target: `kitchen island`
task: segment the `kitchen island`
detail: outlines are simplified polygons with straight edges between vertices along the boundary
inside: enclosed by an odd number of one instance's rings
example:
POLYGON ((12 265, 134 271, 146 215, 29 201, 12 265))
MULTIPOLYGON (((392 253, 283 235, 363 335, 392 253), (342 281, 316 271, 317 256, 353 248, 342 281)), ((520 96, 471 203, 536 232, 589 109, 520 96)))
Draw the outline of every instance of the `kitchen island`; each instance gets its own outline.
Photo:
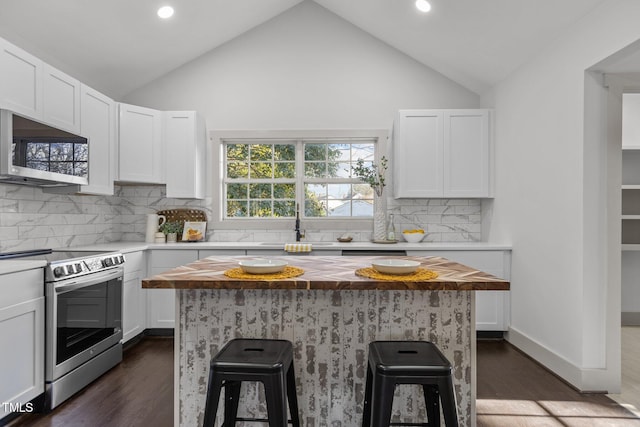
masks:
MULTIPOLYGON (((210 360, 227 341, 236 337, 272 338, 288 339, 293 342, 298 396, 301 420, 305 426, 338 425, 355 427, 361 424, 368 344, 375 340, 427 340, 436 343, 453 365, 454 384, 460 421, 463 426, 475 426, 475 354, 474 291, 509 289, 509 282, 439 257, 401 257, 422 262, 421 266, 438 273, 438 277, 427 281, 391 281, 362 277, 355 274, 356 269, 370 266, 372 260, 385 257, 329 257, 290 256, 279 258, 305 271, 301 276, 285 279, 233 279, 224 275, 225 271, 237 267, 238 261, 255 257, 219 257, 215 255, 143 280, 143 288, 177 288, 176 363, 175 382, 176 386, 175 425, 189 426, 202 424, 210 360)), ((417 422, 426 416, 421 390, 414 386, 402 386, 397 388, 392 419, 404 422, 417 422)), ((265 415, 262 386, 243 384, 240 416, 254 417, 265 415)))

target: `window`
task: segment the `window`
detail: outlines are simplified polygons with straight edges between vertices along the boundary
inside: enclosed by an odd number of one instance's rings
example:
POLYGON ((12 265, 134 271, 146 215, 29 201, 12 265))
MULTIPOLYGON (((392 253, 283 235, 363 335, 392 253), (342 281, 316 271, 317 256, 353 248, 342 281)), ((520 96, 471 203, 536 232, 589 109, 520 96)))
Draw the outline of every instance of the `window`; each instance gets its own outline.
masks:
POLYGON ((352 175, 352 168, 360 158, 370 165, 375 160, 380 147, 377 136, 338 136, 283 138, 247 138, 219 137, 222 171, 221 178, 221 217, 222 221, 256 219, 274 220, 295 218, 298 208, 302 218, 319 220, 336 219, 350 220, 372 218, 374 198, 372 188, 352 175))

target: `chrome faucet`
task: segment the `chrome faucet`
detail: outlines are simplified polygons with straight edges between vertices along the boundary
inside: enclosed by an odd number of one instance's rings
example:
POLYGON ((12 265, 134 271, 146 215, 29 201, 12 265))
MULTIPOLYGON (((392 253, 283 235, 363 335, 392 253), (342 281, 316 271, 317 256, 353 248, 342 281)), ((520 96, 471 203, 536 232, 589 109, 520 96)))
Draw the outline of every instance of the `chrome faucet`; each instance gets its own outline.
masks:
POLYGON ((296 215, 295 226, 296 238, 296 242, 300 242, 302 237, 304 237, 304 233, 301 233, 300 226, 299 204, 300 203, 297 203, 296 206, 296 215))

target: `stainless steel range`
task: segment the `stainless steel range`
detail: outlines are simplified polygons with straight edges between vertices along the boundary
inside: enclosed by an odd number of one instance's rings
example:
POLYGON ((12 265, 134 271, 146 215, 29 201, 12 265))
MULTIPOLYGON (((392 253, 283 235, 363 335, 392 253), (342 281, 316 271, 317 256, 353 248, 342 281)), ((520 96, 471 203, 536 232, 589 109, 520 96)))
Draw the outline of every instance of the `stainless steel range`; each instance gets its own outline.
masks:
POLYGON ((46 326, 45 409, 54 408, 118 363, 122 360, 122 295, 124 254, 116 252, 87 252, 42 250, 2 254, 0 258, 43 259, 48 262, 45 273, 46 326))

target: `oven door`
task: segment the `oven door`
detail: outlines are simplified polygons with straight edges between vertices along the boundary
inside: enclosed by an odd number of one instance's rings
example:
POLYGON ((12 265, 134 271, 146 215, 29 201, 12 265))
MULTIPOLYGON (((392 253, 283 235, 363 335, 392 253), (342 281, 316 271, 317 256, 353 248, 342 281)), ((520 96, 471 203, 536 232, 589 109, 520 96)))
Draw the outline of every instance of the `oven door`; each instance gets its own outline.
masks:
POLYGON ((47 311, 47 328, 46 381, 54 381, 122 340, 122 300, 123 268, 116 268, 109 270, 58 282, 46 283, 47 311))

